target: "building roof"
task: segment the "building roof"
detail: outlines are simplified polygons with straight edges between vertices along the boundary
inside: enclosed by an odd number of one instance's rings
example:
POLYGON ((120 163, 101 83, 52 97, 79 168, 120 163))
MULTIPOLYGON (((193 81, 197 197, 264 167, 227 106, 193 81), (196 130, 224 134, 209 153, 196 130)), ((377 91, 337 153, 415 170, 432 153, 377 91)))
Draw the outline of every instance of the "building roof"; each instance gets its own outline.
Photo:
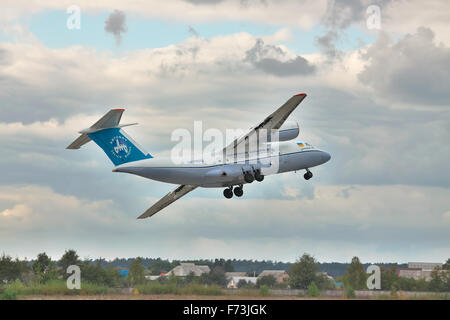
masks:
POLYGON ((287 274, 285 270, 264 270, 259 274, 258 279, 259 277, 268 276, 275 276, 273 277, 278 278, 284 275, 285 274, 287 274))
POLYGON ((437 267, 441 268, 443 264, 442 263, 424 262, 408 262, 408 268, 410 269, 419 268, 423 270, 428 270, 432 271, 433 270, 437 267))
POLYGON ((204 273, 208 273, 211 271, 210 270, 209 266, 203 265, 196 265, 193 263, 180 263, 180 265, 174 268, 169 272, 168 273, 169 275, 173 273, 176 276, 187 276, 192 273, 196 276, 200 276, 204 273))
POLYGON ((245 272, 226 272, 225 275, 227 278, 236 277, 246 277, 247 275, 247 273, 245 272))

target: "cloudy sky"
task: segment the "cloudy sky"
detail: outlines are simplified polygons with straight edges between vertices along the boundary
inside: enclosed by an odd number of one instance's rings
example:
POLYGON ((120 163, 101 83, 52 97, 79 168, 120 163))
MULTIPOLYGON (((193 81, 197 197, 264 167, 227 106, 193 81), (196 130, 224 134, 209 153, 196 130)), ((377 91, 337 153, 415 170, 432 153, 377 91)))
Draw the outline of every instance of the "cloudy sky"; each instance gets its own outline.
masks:
POLYGON ((75 248, 82 257, 160 257, 172 259, 225 257, 293 261, 305 251, 322 261, 348 261, 357 254, 363 261, 444 261, 450 257, 450 1, 366 0, 338 1, 314 0, 244 0, 98 1, 2 0, 0 15, 0 168, 0 252, 30 259, 43 250, 56 259, 68 248, 75 248), (78 151, 64 150, 82 128, 88 127, 112 107, 126 107, 122 122, 140 122, 126 131, 155 156, 168 154, 174 145, 170 134, 177 128, 193 129, 194 121, 202 120, 204 128, 249 128, 300 91, 309 95, 292 116, 301 124, 301 139, 332 153, 332 161, 313 170, 314 178, 307 183, 299 172, 268 177, 262 184, 246 185, 244 198, 225 200, 220 189, 198 189, 150 219, 135 220, 141 213, 175 186, 112 172, 112 164, 93 142, 78 151), (380 29, 372 27, 377 12, 367 8, 375 4, 380 11, 380 29), (76 7, 80 9, 80 29, 76 28, 76 7))

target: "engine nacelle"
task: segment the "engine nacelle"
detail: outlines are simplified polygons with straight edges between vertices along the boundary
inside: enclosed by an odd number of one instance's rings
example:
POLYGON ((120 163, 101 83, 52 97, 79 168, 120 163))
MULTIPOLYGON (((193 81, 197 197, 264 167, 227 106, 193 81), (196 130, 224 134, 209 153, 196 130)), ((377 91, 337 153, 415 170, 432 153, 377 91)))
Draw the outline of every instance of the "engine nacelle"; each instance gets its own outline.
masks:
POLYGON ((272 137, 271 141, 278 141, 280 142, 292 140, 298 137, 300 131, 298 122, 293 120, 289 120, 291 121, 286 121, 280 128, 278 131, 278 140, 276 137, 272 137))

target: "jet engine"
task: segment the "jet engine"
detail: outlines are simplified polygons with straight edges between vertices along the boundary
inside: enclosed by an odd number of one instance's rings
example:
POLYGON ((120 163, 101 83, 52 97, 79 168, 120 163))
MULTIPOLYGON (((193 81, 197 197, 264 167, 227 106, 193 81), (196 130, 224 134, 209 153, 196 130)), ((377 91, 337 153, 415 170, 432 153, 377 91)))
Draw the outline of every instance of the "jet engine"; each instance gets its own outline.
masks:
POLYGON ((296 121, 286 121, 280 128, 278 131, 278 138, 274 136, 269 140, 274 141, 278 141, 280 142, 292 140, 298 137, 300 131, 298 122, 296 121))

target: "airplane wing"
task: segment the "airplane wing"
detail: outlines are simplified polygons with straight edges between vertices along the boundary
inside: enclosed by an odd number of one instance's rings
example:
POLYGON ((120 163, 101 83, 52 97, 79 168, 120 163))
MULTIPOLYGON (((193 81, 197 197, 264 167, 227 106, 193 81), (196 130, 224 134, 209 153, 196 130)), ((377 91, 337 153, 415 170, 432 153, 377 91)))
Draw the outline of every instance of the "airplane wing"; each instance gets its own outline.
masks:
POLYGON ((151 207, 144 213, 140 216, 139 215, 138 219, 144 219, 152 216, 161 210, 180 198, 190 192, 197 188, 196 186, 188 185, 181 185, 178 187, 173 191, 169 193, 162 198, 151 207))
POLYGON ((283 124, 289 116, 295 109, 304 99, 306 96, 306 94, 302 93, 296 95, 292 97, 284 104, 255 127, 250 130, 247 134, 235 140, 230 144, 222 150, 225 155, 236 152, 237 148, 242 142, 249 141, 250 136, 257 135, 259 130, 264 129, 269 132, 273 129, 279 129, 283 124))

